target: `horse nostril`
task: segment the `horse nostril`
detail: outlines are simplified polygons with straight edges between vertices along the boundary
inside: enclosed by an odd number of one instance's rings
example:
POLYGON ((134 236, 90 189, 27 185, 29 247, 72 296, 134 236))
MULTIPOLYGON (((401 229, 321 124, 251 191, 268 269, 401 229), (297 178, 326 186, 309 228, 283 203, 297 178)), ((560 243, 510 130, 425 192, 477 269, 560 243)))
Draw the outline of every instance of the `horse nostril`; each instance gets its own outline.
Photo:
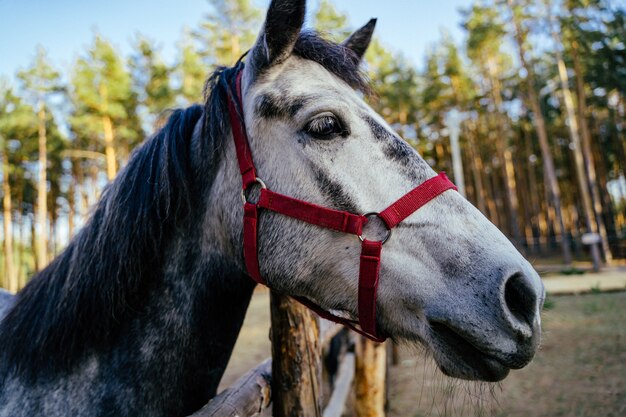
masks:
POLYGON ((506 307, 517 322, 528 324, 532 330, 535 318, 537 301, 537 296, 536 292, 526 276, 521 273, 516 273, 506 281, 504 291, 504 298, 506 307))

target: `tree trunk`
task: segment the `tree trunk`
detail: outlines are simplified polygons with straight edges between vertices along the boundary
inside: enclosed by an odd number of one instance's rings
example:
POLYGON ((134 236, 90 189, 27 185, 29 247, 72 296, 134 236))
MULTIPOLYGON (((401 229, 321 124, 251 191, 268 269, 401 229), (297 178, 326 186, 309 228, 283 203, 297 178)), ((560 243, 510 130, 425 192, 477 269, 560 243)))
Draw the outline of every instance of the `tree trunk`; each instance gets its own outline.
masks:
MULTIPOLYGON (((626 141, 621 140, 619 131, 617 127, 619 123, 620 116, 618 109, 609 107, 608 111, 609 115, 609 122, 612 127, 609 131, 610 131, 609 141, 614 144, 615 156, 616 156, 615 167, 615 177, 619 178, 620 174, 626 176, 626 150, 625 152, 626 141)), ((626 185, 620 180, 617 187, 621 195, 618 201, 622 200, 626 201, 626 185)), ((621 214, 626 214, 626 205, 625 203, 621 209, 621 214)))
POLYGON ((603 217, 602 202, 601 196, 597 181, 597 176, 591 143, 592 139, 587 121, 587 108, 583 76, 578 54, 577 50, 578 46, 575 40, 571 46, 572 56, 574 64, 574 70, 576 77, 576 81, 579 125, 582 138, 583 154, 586 164, 589 183, 596 221, 606 262, 609 265, 612 261, 612 254, 608 239, 608 235, 603 217))
POLYGON ((37 194, 36 229, 36 240, 37 264, 36 266, 38 271, 42 270, 47 265, 48 261, 47 219, 47 144, 46 121, 46 114, 44 102, 40 99, 38 112, 39 166, 39 173, 37 189, 37 194))
POLYGON ((0 279, 0 286, 5 288, 12 292, 17 292, 18 282, 14 265, 13 244, 11 194, 11 190, 9 180, 9 163, 5 148, 2 153, 2 163, 3 181, 2 185, 3 195, 3 210, 4 232, 4 279, 0 279))
POLYGON ((487 215, 487 210, 485 202, 485 192, 482 179, 483 163, 478 152, 476 152, 476 141, 473 139, 476 134, 476 129, 473 123, 472 123, 468 130, 468 146, 469 156, 472 162, 470 163, 474 183, 476 199, 478 209, 484 214, 487 215))
MULTIPOLYGON (((552 19, 549 14, 549 23, 551 27, 552 36, 557 46, 555 52, 561 85, 568 123, 567 124, 571 141, 573 145, 574 159, 580 193, 581 194, 585 224, 588 232, 598 234, 596 219, 588 187, 589 180, 585 171, 585 167, 579 134, 577 118, 576 118, 572 96, 569 86, 569 80, 566 67, 561 52, 561 42, 556 31, 552 25, 552 19)), ((601 262, 601 255, 597 244, 592 244, 590 248, 591 250, 594 271, 599 271, 601 262)))
POLYGON ((490 221, 500 228, 504 225, 500 218, 501 214, 498 209, 497 198, 498 198, 496 188, 494 185, 494 181, 493 179, 495 175, 493 169, 490 169, 488 173, 485 169, 485 182, 487 186, 488 192, 487 205, 489 208, 490 215, 489 217, 490 221))
MULTIPOLYGON (((608 190, 608 176, 607 167, 609 164, 606 159, 606 155, 602 152, 599 140, 596 140, 591 143, 592 147, 592 157, 597 168, 598 181, 600 188, 600 193, 603 210, 603 216, 608 235, 616 236, 616 208, 614 207, 612 198, 608 190)), ((594 123, 590 130, 595 133, 596 137, 600 138, 601 135, 594 123)), ((613 248, 619 250, 619 246, 613 248)), ((594 120, 595 119, 591 119, 590 122, 594 120)))
POLYGON ((570 265, 572 261, 569 239, 564 225, 560 189, 557 178, 551 151, 549 145, 547 131, 541 108, 537 91, 535 89, 534 71, 526 60, 524 42, 520 22, 515 17, 513 1, 507 0, 511 12, 513 17, 512 19, 515 27, 515 32, 514 36, 517 43, 520 61, 527 74, 526 84, 529 106, 533 113, 537 131, 544 167, 544 175, 552 202, 556 219, 557 233, 561 234, 561 243, 563 259, 566 265, 570 265))
POLYGON ((359 335, 355 346, 356 352, 355 386, 356 396, 355 412, 357 417, 385 417, 385 409, 386 351, 385 345, 374 342, 359 335))
POLYGON ((103 116, 102 121, 104 129, 105 153, 106 157, 106 161, 107 177, 110 182, 115 178, 117 170, 116 157, 113 126, 111 120, 109 116, 103 116))
POLYGON ((37 266, 39 262, 37 258, 38 254, 36 249, 36 241, 35 220, 35 216, 33 215, 29 222, 30 224, 30 229, 31 227, 30 233, 31 243, 30 241, 31 249, 31 253, 33 254, 34 262, 34 271, 37 271, 37 266))
POLYGON ((532 143, 532 137, 530 133, 527 129, 523 129, 523 137, 524 139, 527 159, 527 172, 529 199, 530 208, 532 215, 531 221, 533 230, 533 247, 535 251, 539 251, 540 245, 541 232, 547 229, 545 226, 545 218, 541 209, 539 199, 539 190, 537 184, 537 179, 535 169, 535 163, 530 161, 530 156, 534 154, 532 143))
POLYGON ((503 107, 500 82, 497 76, 494 63, 489 62, 488 64, 493 103, 496 108, 496 128, 498 137, 496 139, 496 150, 501 163, 502 173, 504 179, 505 191, 508 209, 509 219, 509 225, 512 238, 516 245, 521 244, 521 234, 519 226, 519 203, 517 195, 516 182, 511 153, 508 142, 508 133, 505 127, 506 123, 503 116, 503 107))
MULTIPOLYGON (((231 65, 235 64, 236 60, 237 61, 241 54, 241 50, 239 37, 238 35, 235 35, 231 36, 231 65)), ((233 33, 232 30, 231 33, 233 33)))
MULTIPOLYGON (((518 188, 523 196, 528 196, 530 187, 526 173, 525 166, 529 164, 529 160, 528 155, 522 145, 524 138, 521 127, 519 133, 517 136, 519 142, 517 146, 518 151, 517 156, 514 160, 514 164, 518 181, 518 188)), ((529 250, 534 251, 534 238, 533 227, 534 211, 528 198, 522 198, 520 201, 521 215, 520 217, 524 235, 524 244, 529 250)))
POLYGON ((16 217, 18 230, 18 236, 19 236, 16 247, 18 252, 17 255, 16 275, 18 278, 19 284, 22 289, 25 286, 28 280, 28 270, 25 259, 25 230, 23 208, 23 188, 22 186, 18 194, 16 209, 17 213, 16 217))
POLYGON ((76 192, 76 177, 72 171, 68 192, 68 204, 69 208, 68 219, 68 239, 72 238, 74 234, 75 225, 76 207, 76 200, 75 196, 76 192))
POLYGON ((115 178, 117 170, 116 155, 113 126, 108 107, 108 92, 105 85, 101 85, 99 89, 101 95, 103 104, 102 107, 102 120, 104 135, 104 140, 106 161, 107 177, 110 182, 115 178))
POLYGON ((271 308, 272 372, 273 417, 318 417, 322 416, 321 405, 321 349, 319 341, 320 331, 318 318, 308 309, 285 295, 281 295, 272 291, 270 299, 271 308))

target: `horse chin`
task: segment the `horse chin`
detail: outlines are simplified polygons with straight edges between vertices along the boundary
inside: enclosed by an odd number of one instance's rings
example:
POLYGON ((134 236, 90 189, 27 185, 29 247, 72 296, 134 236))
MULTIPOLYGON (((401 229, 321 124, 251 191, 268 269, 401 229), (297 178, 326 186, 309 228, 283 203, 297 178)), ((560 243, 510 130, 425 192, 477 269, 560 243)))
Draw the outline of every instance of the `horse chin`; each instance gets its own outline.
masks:
POLYGON ((496 358, 476 347, 476 345, 464 338, 446 325, 435 323, 431 323, 432 333, 431 331, 430 346, 433 351, 434 358, 441 371, 448 376, 461 379, 491 382, 497 382, 502 380, 508 375, 511 368, 496 358))

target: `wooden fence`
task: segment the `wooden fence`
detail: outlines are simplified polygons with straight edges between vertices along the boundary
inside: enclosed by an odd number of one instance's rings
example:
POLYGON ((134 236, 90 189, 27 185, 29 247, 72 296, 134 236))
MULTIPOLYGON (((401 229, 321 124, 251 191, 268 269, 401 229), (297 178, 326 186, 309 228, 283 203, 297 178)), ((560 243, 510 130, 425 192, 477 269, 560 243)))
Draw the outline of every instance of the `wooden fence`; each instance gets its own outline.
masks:
POLYGON ((340 417, 345 414, 358 417, 380 417, 385 415, 387 357, 385 344, 377 344, 353 333, 340 334, 347 331, 342 326, 320 319, 308 309, 286 296, 271 293, 271 323, 272 359, 267 359, 244 375, 231 386, 220 393, 203 408, 189 417, 246 417, 250 416, 299 417, 340 417), (332 370, 323 366, 324 358, 335 364, 332 370))

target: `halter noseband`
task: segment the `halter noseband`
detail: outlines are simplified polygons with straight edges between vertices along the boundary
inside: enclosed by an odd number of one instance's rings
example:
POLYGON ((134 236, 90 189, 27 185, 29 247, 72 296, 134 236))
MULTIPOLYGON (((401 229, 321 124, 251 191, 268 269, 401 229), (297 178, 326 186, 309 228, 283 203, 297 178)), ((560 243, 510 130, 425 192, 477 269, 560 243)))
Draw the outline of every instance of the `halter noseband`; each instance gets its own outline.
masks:
POLYGON ((314 311, 321 317, 344 325, 376 342, 382 342, 387 338, 378 334, 376 323, 376 303, 382 246, 391 235, 391 230, 411 214, 446 190, 457 189, 444 173, 429 179, 406 194, 380 213, 372 212, 360 215, 327 208, 270 191, 263 181, 257 177, 243 119, 243 110, 241 90, 241 81, 243 70, 242 64, 236 75, 235 93, 229 83, 228 99, 229 115, 242 181, 242 193, 244 204, 243 244, 244 258, 248 274, 258 283, 267 285, 265 279, 260 274, 257 243, 259 208, 270 210, 321 227, 358 236, 362 243, 358 293, 358 322, 332 314, 304 297, 293 297, 298 301, 314 311), (373 216, 379 217, 387 229, 387 234, 382 240, 372 241, 363 237, 363 228, 373 216), (255 204, 247 200, 246 191, 256 183, 261 187, 259 199, 255 204))

